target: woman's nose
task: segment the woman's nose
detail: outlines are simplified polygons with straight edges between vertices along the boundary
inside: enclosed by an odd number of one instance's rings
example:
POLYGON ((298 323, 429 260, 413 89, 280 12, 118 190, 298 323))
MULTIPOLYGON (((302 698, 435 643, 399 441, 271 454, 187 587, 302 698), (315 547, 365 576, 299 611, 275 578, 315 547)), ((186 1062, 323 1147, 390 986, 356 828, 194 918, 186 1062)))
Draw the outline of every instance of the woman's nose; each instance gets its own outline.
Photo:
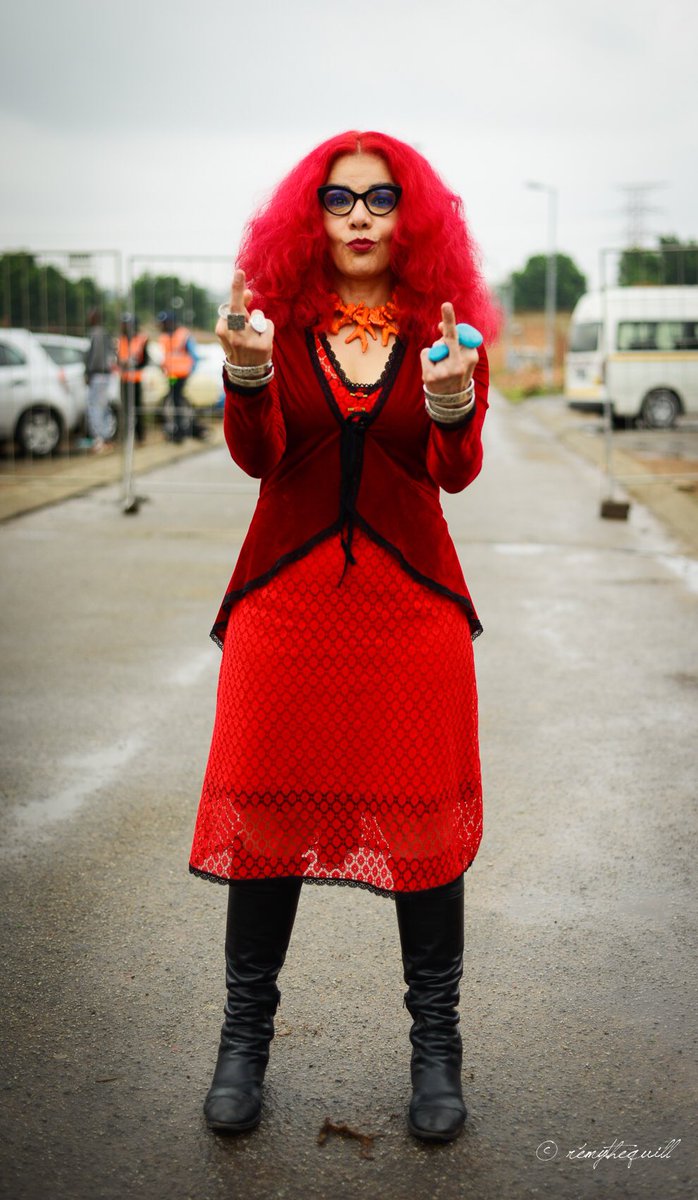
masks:
POLYGON ((350 226, 358 228, 365 228, 370 226, 372 222, 372 216, 362 200, 357 200, 351 213, 349 219, 350 226))

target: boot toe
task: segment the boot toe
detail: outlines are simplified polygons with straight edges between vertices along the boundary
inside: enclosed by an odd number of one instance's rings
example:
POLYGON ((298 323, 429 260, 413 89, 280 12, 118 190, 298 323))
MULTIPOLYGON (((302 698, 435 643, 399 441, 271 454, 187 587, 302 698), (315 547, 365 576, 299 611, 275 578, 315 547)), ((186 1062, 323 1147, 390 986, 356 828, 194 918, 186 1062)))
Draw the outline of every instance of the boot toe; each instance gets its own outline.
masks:
POLYGON ((237 1088, 216 1088, 209 1092, 204 1103, 204 1115, 210 1128, 223 1132, 241 1132, 255 1128, 261 1120, 261 1097, 237 1088))
POLYGON ((467 1113, 464 1105, 452 1104, 448 1105, 435 1103, 419 1103, 410 1105, 408 1121, 410 1132, 414 1135, 425 1140, 442 1141, 450 1141, 457 1137, 463 1129, 467 1113))

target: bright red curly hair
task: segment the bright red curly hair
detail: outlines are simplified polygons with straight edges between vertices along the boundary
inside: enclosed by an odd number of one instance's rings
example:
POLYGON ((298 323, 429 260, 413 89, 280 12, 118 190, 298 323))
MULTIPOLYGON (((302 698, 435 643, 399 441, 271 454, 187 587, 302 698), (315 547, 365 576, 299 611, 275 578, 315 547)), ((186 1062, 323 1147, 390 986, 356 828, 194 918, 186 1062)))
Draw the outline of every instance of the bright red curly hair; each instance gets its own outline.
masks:
POLYGON ((391 243, 391 268, 395 281, 394 300, 399 310, 401 333, 421 346, 434 341, 443 301, 453 302, 457 321, 467 321, 481 331, 486 343, 497 336, 501 318, 480 270, 478 250, 470 235, 460 197, 450 190, 422 155, 404 142, 377 132, 350 131, 328 139, 305 156, 277 186, 267 203, 251 218, 244 231, 237 262, 245 272, 256 305, 263 308, 279 327, 292 323, 304 327, 329 322, 332 312, 333 271, 317 188, 325 183, 335 159, 348 154, 371 153, 384 158, 396 183, 403 189, 398 209, 398 220, 391 243))

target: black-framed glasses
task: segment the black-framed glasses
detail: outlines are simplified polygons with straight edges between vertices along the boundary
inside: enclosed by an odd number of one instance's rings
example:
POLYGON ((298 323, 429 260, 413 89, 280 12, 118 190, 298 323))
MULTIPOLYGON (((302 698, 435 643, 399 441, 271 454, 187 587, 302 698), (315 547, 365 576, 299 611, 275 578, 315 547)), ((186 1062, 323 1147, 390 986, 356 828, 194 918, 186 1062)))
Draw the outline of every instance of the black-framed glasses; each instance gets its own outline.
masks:
POLYGON ((397 185, 389 185, 385 184, 372 187, 363 193, 357 193, 349 188, 335 185, 325 185, 319 188, 317 193, 325 210, 333 215, 344 216, 350 213, 358 200, 362 200, 368 211, 375 216, 387 215, 394 210, 402 193, 402 188, 397 185))

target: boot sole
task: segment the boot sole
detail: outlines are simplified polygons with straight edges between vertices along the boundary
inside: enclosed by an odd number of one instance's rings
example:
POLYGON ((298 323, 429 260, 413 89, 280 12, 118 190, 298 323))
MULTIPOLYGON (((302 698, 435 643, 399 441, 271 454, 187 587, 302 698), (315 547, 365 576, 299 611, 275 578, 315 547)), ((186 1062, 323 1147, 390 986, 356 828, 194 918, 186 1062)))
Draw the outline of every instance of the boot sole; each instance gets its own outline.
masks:
POLYGON ((407 1124, 411 1134, 421 1140, 425 1141, 445 1144, 454 1140, 461 1134, 465 1123, 465 1118, 454 1132, 446 1134, 422 1129, 414 1124, 408 1116, 407 1124))
POLYGON ((242 1123, 236 1123, 214 1122, 206 1119, 207 1127, 216 1133, 227 1134, 236 1134, 250 1131, 258 1127, 261 1121, 261 1114, 252 1120, 242 1123))

